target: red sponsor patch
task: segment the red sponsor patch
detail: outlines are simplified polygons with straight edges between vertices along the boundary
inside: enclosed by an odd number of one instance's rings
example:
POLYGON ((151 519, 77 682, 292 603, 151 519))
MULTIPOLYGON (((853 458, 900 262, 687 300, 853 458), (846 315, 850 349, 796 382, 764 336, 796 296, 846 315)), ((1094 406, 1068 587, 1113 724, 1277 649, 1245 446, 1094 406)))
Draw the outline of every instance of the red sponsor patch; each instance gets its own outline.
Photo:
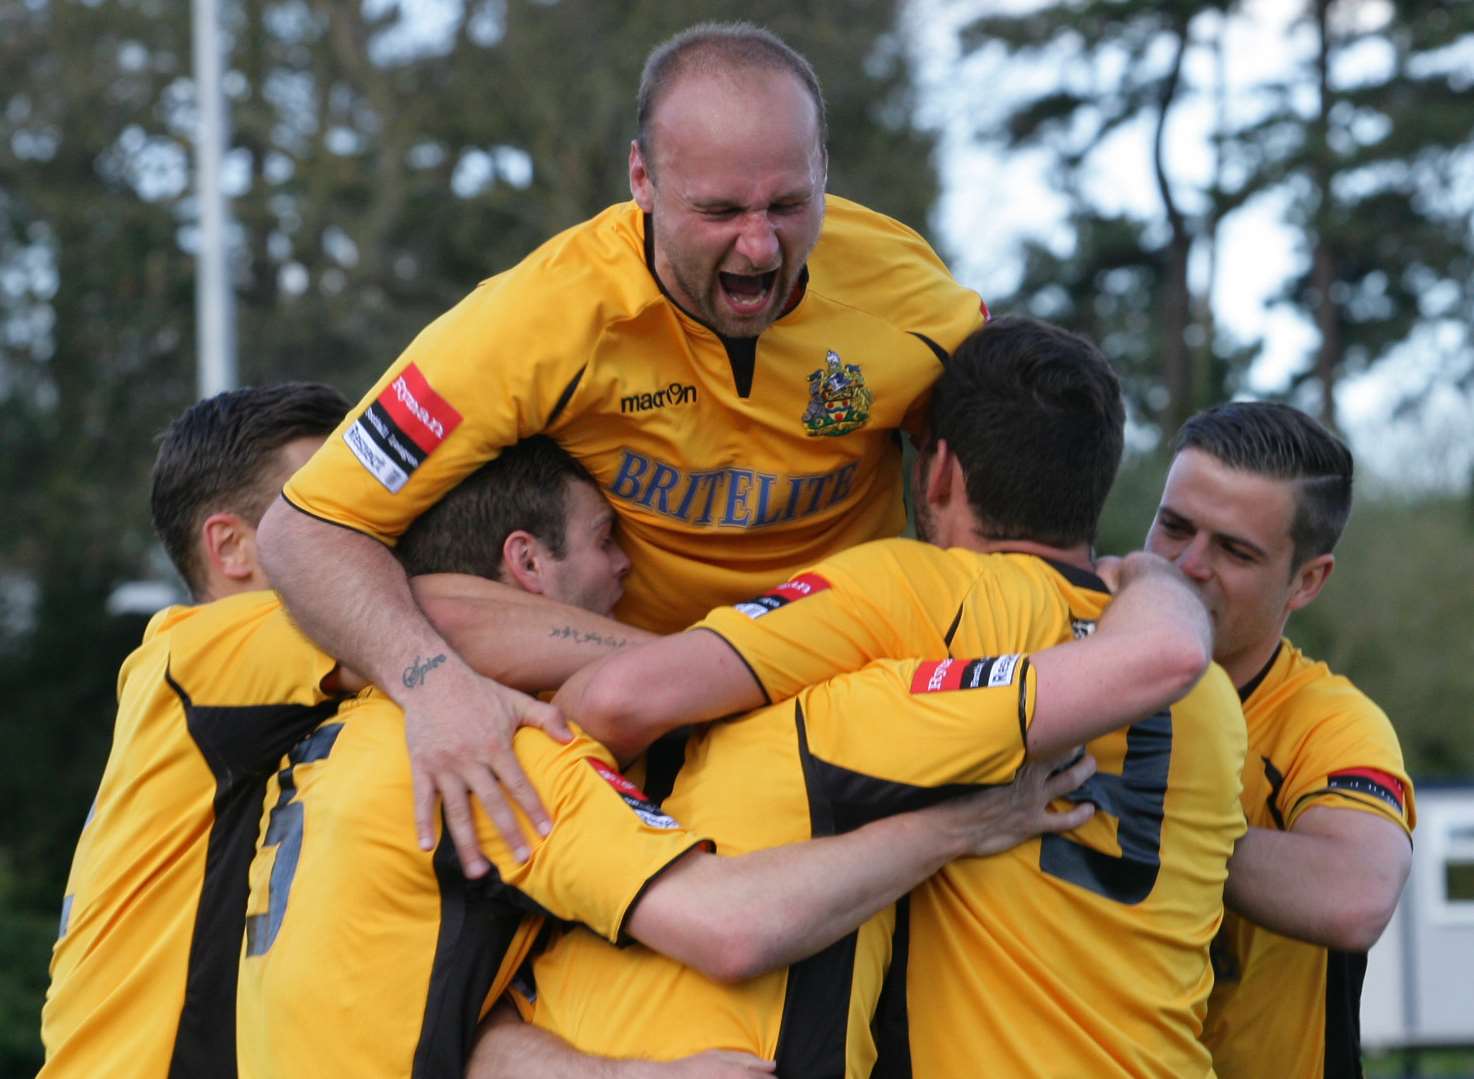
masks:
POLYGON ((402 370, 380 394, 377 401, 389 414, 402 432, 426 454, 432 452, 462 421, 462 415, 434 390, 412 362, 402 370))
POLYGON ((622 795, 634 798, 642 802, 650 802, 648 798, 642 791, 619 772, 595 758, 586 758, 594 770, 611 786, 622 795))
POLYGON ((1394 776, 1379 770, 1368 768, 1355 768, 1331 773, 1328 779, 1328 786, 1333 789, 1352 790, 1379 798, 1403 812, 1405 793, 1402 783, 1394 776))
POLYGON ((820 575, 813 573, 806 573, 782 584, 771 591, 769 595, 780 597, 788 603, 831 588, 830 583, 820 575))
POLYGON ((959 688, 966 663, 952 658, 938 661, 927 661, 920 664, 913 677, 911 688, 912 694, 954 690, 959 688))
POLYGON ((980 312, 985 323, 991 320, 991 313, 986 301, 980 298, 979 304, 980 312))

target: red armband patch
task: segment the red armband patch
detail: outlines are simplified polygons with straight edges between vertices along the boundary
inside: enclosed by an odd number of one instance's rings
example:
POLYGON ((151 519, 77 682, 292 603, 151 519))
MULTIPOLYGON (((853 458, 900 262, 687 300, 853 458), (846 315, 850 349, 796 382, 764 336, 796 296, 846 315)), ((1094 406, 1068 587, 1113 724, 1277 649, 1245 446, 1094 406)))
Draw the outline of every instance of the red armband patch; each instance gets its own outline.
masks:
POLYGON ((921 663, 913 676, 910 691, 914 694, 969 689, 1002 687, 1013 683, 1021 655, 1013 654, 1001 656, 968 660, 948 659, 921 663))
POLYGON ((736 609, 754 619, 801 599, 829 589, 831 585, 823 576, 806 572, 782 584, 755 599, 734 605, 736 609))
POLYGON ((1400 780, 1390 774, 1371 768, 1358 768, 1339 771, 1331 774, 1327 785, 1329 789, 1352 791, 1380 799, 1397 810, 1400 815, 1404 813, 1404 789, 1400 780))
POLYGON ((398 493, 409 477, 462 421, 461 414, 432 388, 414 363, 404 368, 345 432, 344 440, 360 463, 392 493, 398 493))

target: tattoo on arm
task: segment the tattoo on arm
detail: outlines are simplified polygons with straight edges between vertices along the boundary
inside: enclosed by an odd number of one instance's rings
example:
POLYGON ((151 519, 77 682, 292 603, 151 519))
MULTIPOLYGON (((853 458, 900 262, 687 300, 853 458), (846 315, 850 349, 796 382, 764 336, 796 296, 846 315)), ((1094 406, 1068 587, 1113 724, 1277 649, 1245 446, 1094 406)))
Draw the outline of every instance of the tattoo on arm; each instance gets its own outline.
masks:
POLYGON ((419 655, 402 673, 402 683, 407 688, 416 688, 424 683, 429 672, 446 661, 447 657, 444 653, 423 660, 419 655))
POLYGON ((610 636, 594 631, 581 631, 570 625, 564 625, 560 627, 553 627, 550 631, 549 636, 557 639, 570 639, 577 643, 586 643, 613 649, 625 648, 628 638, 610 636))

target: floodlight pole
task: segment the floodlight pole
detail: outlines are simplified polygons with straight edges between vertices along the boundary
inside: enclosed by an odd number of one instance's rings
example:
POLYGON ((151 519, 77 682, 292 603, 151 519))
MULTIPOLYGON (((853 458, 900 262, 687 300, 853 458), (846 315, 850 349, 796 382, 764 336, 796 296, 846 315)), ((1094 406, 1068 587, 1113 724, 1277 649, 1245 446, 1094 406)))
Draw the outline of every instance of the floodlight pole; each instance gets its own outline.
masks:
POLYGON ((221 182, 222 163, 226 145, 226 119, 222 75, 222 40, 216 0, 192 0, 193 64, 198 110, 195 153, 196 165, 196 198, 199 216, 196 289, 198 389, 201 399, 235 387, 238 379, 235 348, 233 287, 228 274, 226 226, 228 209, 221 182))

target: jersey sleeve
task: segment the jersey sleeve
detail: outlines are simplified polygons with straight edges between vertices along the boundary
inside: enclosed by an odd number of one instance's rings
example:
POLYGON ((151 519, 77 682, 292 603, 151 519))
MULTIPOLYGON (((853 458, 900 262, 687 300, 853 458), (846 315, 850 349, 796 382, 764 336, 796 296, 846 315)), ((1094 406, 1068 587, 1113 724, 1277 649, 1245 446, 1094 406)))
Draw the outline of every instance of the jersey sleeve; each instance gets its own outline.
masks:
POLYGON ((978 293, 958 283, 932 247, 920 234, 900 221, 831 194, 828 198, 824 232, 811 260, 814 287, 884 319, 901 330, 921 337, 948 354, 988 319, 988 308, 978 293))
POLYGON ((995 785, 1009 782, 1024 762, 1026 735, 1035 713, 1037 684, 1033 666, 1020 654, 968 659, 878 661, 859 672, 835 678, 800 695, 799 702, 805 772, 813 793, 822 792, 823 800, 836 805, 851 825, 928 804, 941 789, 995 785))
POLYGON ((565 745, 537 730, 522 729, 513 743, 520 763, 531 779, 555 824, 549 836, 535 843, 528 862, 516 863, 489 819, 477 811, 479 838, 483 848, 496 865, 503 881, 558 918, 582 923, 602 937, 617 943, 630 908, 653 880, 688 851, 711 844, 683 829, 619 772, 612 757, 599 743, 581 734, 565 745))
POLYGON ((945 626, 939 626, 936 606, 917 593, 943 594, 945 586, 935 587, 945 568, 945 553, 910 540, 885 540, 850 549, 820 563, 759 597, 712 611, 696 626, 718 634, 739 654, 772 702, 788 698, 805 688, 838 674, 856 671, 877 659, 908 656, 940 658, 946 655, 945 626))
POLYGON ((463 301, 423 330, 349 414, 320 450, 287 482, 283 493, 290 503, 311 515, 392 543, 422 511, 499 450, 544 429, 573 388, 597 336, 595 308, 560 303, 558 291, 543 292, 530 273, 513 270, 486 281, 463 301))
POLYGON ((1373 813, 1388 818, 1410 834, 1415 824, 1413 784, 1406 772, 1397 738, 1386 715, 1368 698, 1347 685, 1321 695, 1303 718, 1304 726, 1298 750, 1274 798, 1289 829, 1307 808, 1319 806, 1373 813))

